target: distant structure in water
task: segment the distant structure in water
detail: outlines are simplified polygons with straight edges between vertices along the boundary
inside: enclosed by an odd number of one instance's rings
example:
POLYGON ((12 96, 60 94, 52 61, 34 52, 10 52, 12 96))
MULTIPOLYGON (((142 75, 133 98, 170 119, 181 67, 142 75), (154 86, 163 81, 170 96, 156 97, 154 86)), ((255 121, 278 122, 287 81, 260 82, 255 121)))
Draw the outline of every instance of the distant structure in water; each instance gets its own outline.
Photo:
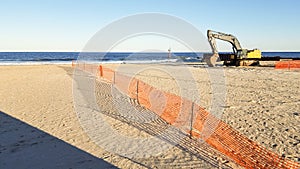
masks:
POLYGON ((169 48, 168 51, 168 59, 172 58, 171 57, 171 48, 169 48))

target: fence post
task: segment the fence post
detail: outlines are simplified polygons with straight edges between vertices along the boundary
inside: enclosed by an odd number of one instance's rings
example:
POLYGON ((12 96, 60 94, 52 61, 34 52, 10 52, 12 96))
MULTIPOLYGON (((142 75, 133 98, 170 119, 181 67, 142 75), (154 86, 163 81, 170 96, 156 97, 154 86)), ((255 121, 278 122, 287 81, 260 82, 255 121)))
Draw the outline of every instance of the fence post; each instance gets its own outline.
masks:
POLYGON ((193 130, 193 124, 194 110, 194 102, 192 102, 191 113, 191 117, 190 130, 190 138, 194 137, 193 136, 193 132, 192 134, 193 130))
POLYGON ((115 76, 116 74, 114 70, 113 72, 113 84, 115 84, 115 79, 116 81, 115 76))
POLYGON ((138 89, 139 85, 139 80, 137 80, 136 90, 137 102, 139 104, 140 104, 139 101, 138 89))
POLYGON ((101 64, 99 67, 100 78, 101 77, 103 77, 103 68, 101 64))

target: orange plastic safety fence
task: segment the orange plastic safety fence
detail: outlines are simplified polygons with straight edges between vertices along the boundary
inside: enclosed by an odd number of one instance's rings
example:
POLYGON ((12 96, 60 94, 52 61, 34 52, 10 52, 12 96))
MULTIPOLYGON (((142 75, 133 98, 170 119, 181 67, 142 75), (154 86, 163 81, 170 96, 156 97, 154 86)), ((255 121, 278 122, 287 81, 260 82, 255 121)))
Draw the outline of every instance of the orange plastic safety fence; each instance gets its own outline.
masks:
POLYGON ((300 61, 298 60, 294 61, 280 61, 276 62, 275 67, 275 69, 300 69, 300 61))
MULTIPOLYGON (((100 75, 104 79, 112 83, 122 92, 126 94, 131 98, 136 99, 140 105, 158 114, 159 116, 170 124, 180 128, 186 132, 192 134, 193 137, 204 139, 206 142, 219 151, 232 159, 241 166, 248 168, 283 168, 296 169, 300 168, 300 164, 291 160, 285 159, 256 143, 237 131, 227 124, 211 114, 201 107, 187 99, 181 97, 164 91, 159 90, 142 81, 132 77, 127 76, 100 65, 100 66, 95 69, 99 71, 94 74, 100 75), (215 127, 211 132, 203 130, 215 125, 215 127), (193 119, 192 128, 187 128, 192 123, 189 123, 189 119, 193 119), (193 112, 194 116, 191 115, 193 112)), ((85 64, 82 70, 88 70, 90 66, 85 64)))

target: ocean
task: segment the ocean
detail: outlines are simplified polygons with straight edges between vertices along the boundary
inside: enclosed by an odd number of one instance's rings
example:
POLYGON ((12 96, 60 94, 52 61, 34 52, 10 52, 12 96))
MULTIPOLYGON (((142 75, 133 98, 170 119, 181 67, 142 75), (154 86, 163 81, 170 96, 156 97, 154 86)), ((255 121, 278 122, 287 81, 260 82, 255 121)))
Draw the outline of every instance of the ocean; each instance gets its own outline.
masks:
MULTIPOLYGON (((120 63, 124 62, 133 63, 144 63, 167 62, 175 62, 179 61, 188 62, 198 62, 202 60, 203 53, 182 52, 176 52, 172 53, 171 58, 168 58, 168 53, 144 53, 122 52, 98 53, 91 53, 69 52, 0 52, 0 65, 21 65, 48 64, 71 64, 73 60, 83 60, 89 62, 101 63, 105 62, 110 63, 120 63)), ((275 57, 279 56, 283 58, 300 58, 300 52, 262 52, 263 57, 275 57)))

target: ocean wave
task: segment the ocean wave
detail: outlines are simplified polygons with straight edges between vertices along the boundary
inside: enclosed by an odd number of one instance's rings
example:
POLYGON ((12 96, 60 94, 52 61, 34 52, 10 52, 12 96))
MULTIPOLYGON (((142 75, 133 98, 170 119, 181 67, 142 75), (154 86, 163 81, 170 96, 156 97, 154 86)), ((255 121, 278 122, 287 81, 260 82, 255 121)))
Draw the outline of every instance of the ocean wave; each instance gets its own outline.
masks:
POLYGON ((1 67, 2 66, 17 65, 59 65, 68 64, 72 64, 72 61, 59 61, 61 62, 53 61, 39 61, 41 62, 33 61, 3 61, 5 62, 0 62, 1 67))
POLYGON ((103 61, 83 60, 55 60, 31 61, 2 61, 1 60, 0 65, 49 65, 70 64, 71 66, 72 62, 76 63, 76 62, 80 63, 97 64, 142 64, 167 63, 174 63, 178 61, 178 59, 166 59, 164 60, 127 60, 129 61, 123 60, 115 61, 111 60, 103 61))

